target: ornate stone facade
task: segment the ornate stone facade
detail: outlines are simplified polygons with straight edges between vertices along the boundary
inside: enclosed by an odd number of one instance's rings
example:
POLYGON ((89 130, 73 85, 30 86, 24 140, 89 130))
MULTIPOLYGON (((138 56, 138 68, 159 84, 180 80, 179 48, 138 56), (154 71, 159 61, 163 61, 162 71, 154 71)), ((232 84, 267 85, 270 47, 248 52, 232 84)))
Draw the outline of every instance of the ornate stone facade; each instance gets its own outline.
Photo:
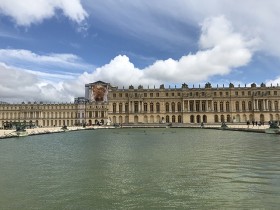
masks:
POLYGON ((213 87, 208 82, 204 87, 194 88, 184 84, 179 88, 166 88, 162 85, 158 88, 149 88, 145 89, 140 85, 136 88, 132 86, 126 89, 112 86, 108 83, 100 81, 85 85, 85 97, 80 97, 75 99, 74 103, 26 103, 16 104, 0 103, 0 126, 8 122, 31 122, 39 126, 66 126, 80 125, 85 123, 89 125, 108 122, 124 124, 133 123, 133 124, 146 123, 218 123, 225 122, 246 123, 248 120, 261 122, 274 121, 279 121, 279 112, 280 88, 277 86, 266 87, 263 83, 259 88, 254 83, 249 87, 234 87, 232 83, 227 87, 213 87))

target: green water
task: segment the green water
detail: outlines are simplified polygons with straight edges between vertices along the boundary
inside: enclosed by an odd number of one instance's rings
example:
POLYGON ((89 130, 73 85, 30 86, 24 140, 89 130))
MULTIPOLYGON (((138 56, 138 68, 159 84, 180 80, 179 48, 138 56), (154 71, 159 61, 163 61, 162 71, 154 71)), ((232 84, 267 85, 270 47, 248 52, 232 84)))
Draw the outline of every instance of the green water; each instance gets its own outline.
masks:
POLYGON ((197 209, 279 209, 280 203, 280 136, 264 134, 198 129, 171 129, 105 129, 26 137, 0 140, 0 209, 44 209, 48 210, 56 209, 197 209))

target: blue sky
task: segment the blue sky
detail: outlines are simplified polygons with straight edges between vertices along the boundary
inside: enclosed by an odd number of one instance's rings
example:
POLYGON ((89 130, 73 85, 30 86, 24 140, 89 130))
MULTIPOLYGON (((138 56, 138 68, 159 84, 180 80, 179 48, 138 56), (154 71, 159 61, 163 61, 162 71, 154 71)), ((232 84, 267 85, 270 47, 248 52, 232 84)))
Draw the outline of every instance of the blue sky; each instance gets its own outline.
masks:
POLYGON ((280 83, 279 59, 280 53, 279 36, 280 32, 279 18, 280 3, 276 0, 263 1, 259 0, 214 0, 210 1, 204 0, 83 0, 42 0, 38 1, 30 0, 21 1, 15 0, 0 0, 0 101, 11 101, 15 102, 24 101, 73 101, 74 97, 83 96, 85 83, 101 80, 121 87, 131 85, 158 86, 162 84, 179 86, 183 83, 196 86, 211 82, 213 86, 231 83, 245 85, 254 82, 258 84, 264 82, 268 85, 280 83))

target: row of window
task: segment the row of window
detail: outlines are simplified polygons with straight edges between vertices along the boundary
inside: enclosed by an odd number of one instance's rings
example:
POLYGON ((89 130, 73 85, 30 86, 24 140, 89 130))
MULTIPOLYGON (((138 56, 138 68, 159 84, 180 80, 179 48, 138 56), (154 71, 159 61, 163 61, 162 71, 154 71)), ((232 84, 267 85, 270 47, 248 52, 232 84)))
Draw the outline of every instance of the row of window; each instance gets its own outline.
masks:
POLYGON ((21 110, 27 109, 25 110, 41 109, 39 110, 54 109, 58 110, 65 109, 73 109, 76 107, 74 106, 35 106, 37 107, 29 106, 31 107, 27 106, 21 106, 23 107, 15 106, 0 106, 0 110, 18 110, 23 109, 21 110))
MULTIPOLYGON (((234 94, 234 96, 249 96, 253 95, 260 96, 268 96, 272 95, 272 91, 265 91, 267 92, 259 91, 254 92, 248 91, 235 91, 234 94)), ((230 92, 228 91, 225 92, 221 91, 219 92, 213 92, 213 96, 219 96, 221 97, 230 95, 230 92)), ((206 93, 204 92, 190 92, 186 95, 191 97, 194 96, 206 96, 206 93)), ((143 97, 159 97, 160 95, 160 93, 144 93, 143 97)), ((173 91, 172 93, 165 92, 165 96, 167 97, 172 96, 172 97, 177 96, 181 96, 181 93, 179 92, 178 91, 176 95, 173 91)), ((141 93, 134 93, 134 97, 137 97, 141 96, 141 93)), ((273 91, 273 95, 277 97, 278 93, 277 91, 273 91)), ((119 93, 118 96, 118 97, 122 98, 123 97, 123 93, 119 93)), ((117 93, 113 93, 113 98, 115 98, 117 97, 117 93)), ((128 95, 130 94, 126 93, 124 95, 126 98, 130 96, 128 95)), ((211 94, 212 96, 212 92, 208 92, 211 94)))
MULTIPOLYGON (((152 103, 149 103, 149 111, 152 112, 157 111, 155 112, 160 112, 160 104, 158 101, 156 104, 152 103)), ((134 111, 135 113, 139 112, 139 104, 138 102, 134 102, 134 111)), ((177 110, 178 112, 182 111, 182 106, 181 102, 178 102, 177 105, 177 110)), ((144 103, 143 106, 143 110, 144 112, 148 112, 148 103, 144 103)), ((119 105, 118 109, 119 113, 122 113, 123 111, 123 104, 121 103, 119 103, 119 105)), ((167 102, 165 105, 165 111, 168 112, 170 111, 170 104, 167 102)), ((174 102, 172 102, 171 105, 171 111, 174 112, 175 112, 176 103, 174 102)), ((113 113, 116 113, 117 111, 117 104, 115 103, 113 103, 113 113)), ((129 104, 127 103, 125 103, 125 110, 124 110, 126 113, 129 112, 129 104)))

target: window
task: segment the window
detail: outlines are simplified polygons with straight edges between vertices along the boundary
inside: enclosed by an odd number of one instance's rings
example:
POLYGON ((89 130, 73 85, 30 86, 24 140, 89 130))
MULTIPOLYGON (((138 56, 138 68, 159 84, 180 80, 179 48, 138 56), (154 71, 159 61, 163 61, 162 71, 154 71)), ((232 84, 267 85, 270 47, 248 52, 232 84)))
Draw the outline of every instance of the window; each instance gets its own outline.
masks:
POLYGON ((182 94, 178 93, 177 92, 177 96, 180 96, 182 94))
POLYGON ((113 97, 114 98, 116 98, 116 94, 114 92, 113 97))
POLYGON ((159 93, 156 93, 156 97, 159 97, 159 93))
POLYGON ((171 107, 172 105, 171 109, 172 107, 172 112, 175 112, 175 103, 173 101, 171 107))
POLYGON ((181 112, 181 108, 182 110, 181 106, 182 107, 180 102, 178 102, 177 107, 178 112, 181 112))
POLYGON ((160 112, 160 104, 159 101, 156 105, 156 112, 160 112))
POLYGON ((223 92, 220 92, 220 96, 223 96, 223 92))
POLYGON ((150 103, 150 112, 154 112, 154 104, 152 103, 150 103))
POLYGON ((125 93, 125 97, 128 97, 128 93, 125 93))
POLYGON ((134 113, 138 113, 139 109, 138 102, 134 102, 134 113))
POLYGON ((277 91, 274 91, 274 95, 277 95, 277 91))
POLYGON ((147 103, 144 103, 144 112, 147 112, 147 103))
POLYGON ((147 93, 144 93, 144 97, 147 97, 147 93))
POLYGON ((113 113, 116 113, 116 103, 113 103, 113 113))
POLYGON ((227 100, 226 105, 226 111, 229 112, 230 110, 229 102, 227 100))
POLYGON ((235 95, 238 96, 238 91, 237 92, 236 90, 235 95))
POLYGON ((214 92, 214 96, 218 95, 216 94, 218 93, 214 92))
POLYGON ((204 101, 202 101, 202 111, 206 111, 206 102, 204 101))
POLYGON ((224 103, 222 102, 220 102, 220 111, 223 112, 224 110, 224 103))
POLYGON ((248 91, 248 95, 250 96, 251 95, 251 91, 248 91))
POLYGON ((150 97, 153 97, 153 93, 150 93, 150 97))
POLYGON ((168 93, 166 93, 167 98, 168 97, 168 93))
POLYGON ((217 102, 214 102, 214 111, 217 111, 217 102))
POLYGON ((119 106, 119 113, 122 113, 123 107, 122 103, 120 103, 119 106))
POLYGON ((239 102, 237 100, 236 105, 236 111, 239 111, 239 102))
POLYGON ((169 103, 167 103, 165 104, 166 110, 166 112, 169 112, 169 103))
POLYGON ((129 111, 129 104, 127 102, 125 105, 125 112, 128 113, 129 111))
POLYGON ((172 93, 172 96, 174 96, 174 93, 172 93))
POLYGON ((246 109, 245 105, 245 101, 242 101, 242 111, 245 111, 246 109))
POLYGON ((122 93, 119 93, 119 97, 122 97, 122 93))

